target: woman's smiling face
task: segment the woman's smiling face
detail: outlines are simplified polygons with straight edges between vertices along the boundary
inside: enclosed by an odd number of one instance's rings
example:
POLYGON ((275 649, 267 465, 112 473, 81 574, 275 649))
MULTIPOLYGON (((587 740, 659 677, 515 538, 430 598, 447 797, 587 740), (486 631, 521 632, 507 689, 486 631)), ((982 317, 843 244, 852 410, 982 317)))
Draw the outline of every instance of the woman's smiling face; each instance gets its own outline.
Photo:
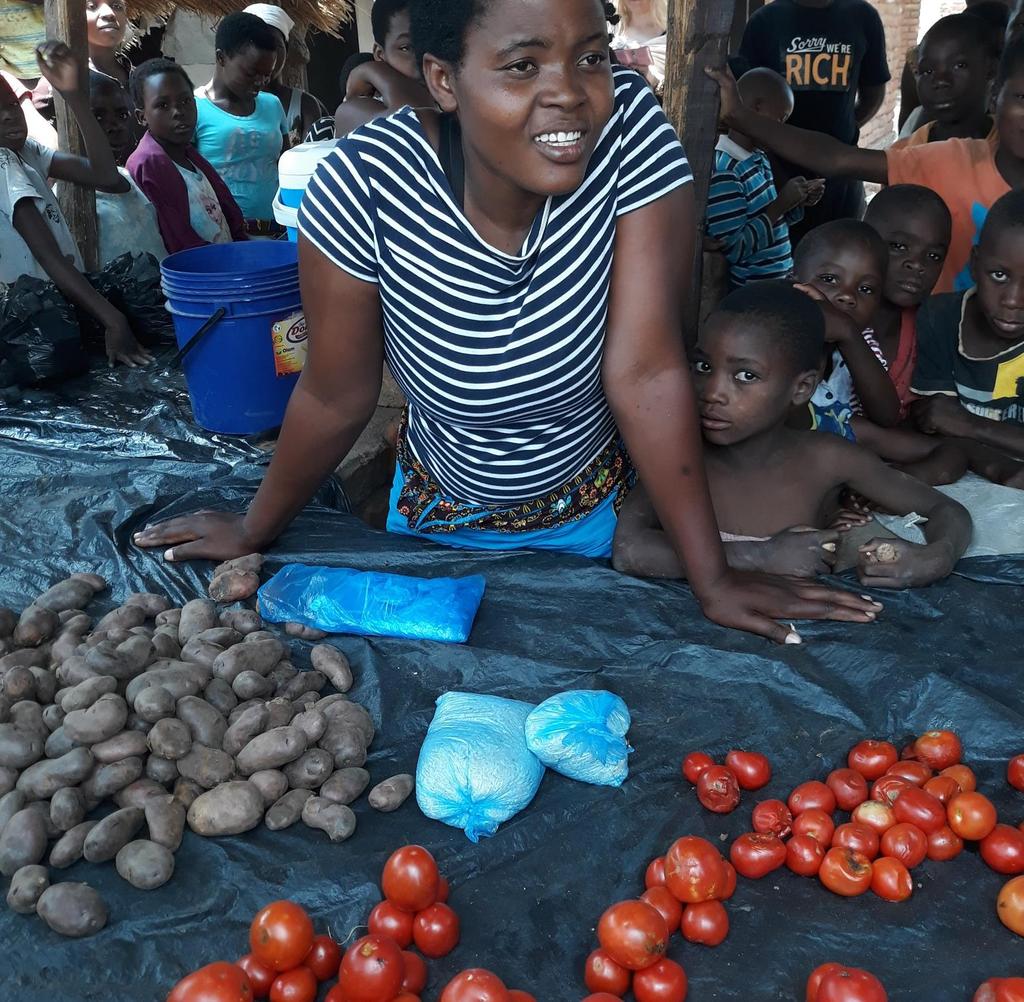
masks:
POLYGON ((601 134, 613 112, 614 93, 603 4, 596 0, 518 0, 514 3, 491 0, 480 19, 467 28, 462 65, 452 68, 428 59, 427 78, 442 110, 458 112, 466 155, 496 179, 534 195, 549 196, 568 194, 580 186, 601 134))

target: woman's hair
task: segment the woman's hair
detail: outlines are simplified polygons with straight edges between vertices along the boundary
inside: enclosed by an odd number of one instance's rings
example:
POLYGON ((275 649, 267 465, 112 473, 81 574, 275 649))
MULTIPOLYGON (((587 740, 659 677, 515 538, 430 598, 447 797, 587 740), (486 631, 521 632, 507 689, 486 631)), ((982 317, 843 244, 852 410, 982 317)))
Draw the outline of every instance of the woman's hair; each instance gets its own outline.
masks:
MULTIPOLYGON (((465 55, 465 38, 469 28, 478 23, 494 0, 409 0, 412 42, 418 65, 422 66, 423 57, 428 53, 458 68, 465 55)), ((602 0, 606 18, 614 24, 618 19, 614 4, 608 0, 602 0)), ((656 0, 663 9, 666 5, 666 0, 656 0)))
POLYGON ((371 20, 372 32, 375 42, 383 47, 387 36, 390 31, 393 18, 410 7, 412 0, 375 0, 371 9, 371 20))
POLYGON ((229 57, 237 54, 249 46, 265 52, 277 52, 279 35, 278 31, 255 15, 242 12, 237 12, 228 15, 221 20, 216 29, 215 40, 215 48, 229 57))
POLYGON ((180 74, 190 91, 194 90, 194 86, 189 76, 183 67, 173 60, 162 57, 148 59, 132 70, 129 80, 128 88, 135 106, 141 110, 144 106, 144 95, 145 85, 148 80, 154 77, 170 73, 180 74))
MULTIPOLYGON (((651 0, 652 15, 663 33, 667 30, 668 20, 668 0, 651 0)), ((631 21, 630 6, 631 0, 616 0, 615 4, 623 30, 628 30, 631 21)))

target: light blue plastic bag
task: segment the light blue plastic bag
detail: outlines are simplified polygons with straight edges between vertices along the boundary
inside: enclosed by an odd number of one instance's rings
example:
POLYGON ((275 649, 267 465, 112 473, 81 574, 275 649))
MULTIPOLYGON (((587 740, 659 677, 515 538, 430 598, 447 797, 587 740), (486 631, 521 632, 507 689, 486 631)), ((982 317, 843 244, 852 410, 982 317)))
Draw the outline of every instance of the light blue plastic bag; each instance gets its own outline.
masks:
POLYGON ((492 696, 448 691, 437 699, 435 713, 420 751, 416 777, 416 796, 421 811, 428 817, 462 829, 472 842, 494 834, 499 825, 526 807, 537 793, 545 768, 527 747, 523 725, 534 706, 528 703, 492 696))
POLYGON ((620 786, 628 776, 627 756, 632 750, 625 738, 631 723, 629 710, 621 698, 608 691, 575 690, 557 694, 544 701, 529 714, 525 726, 527 746, 547 766, 572 779, 599 785, 620 786))
POLYGON ((263 618, 273 623, 296 622, 328 632, 464 643, 468 638, 485 589, 485 579, 481 576, 423 579, 395 574, 359 571, 352 569, 291 564, 284 567, 259 590, 259 610, 263 618))

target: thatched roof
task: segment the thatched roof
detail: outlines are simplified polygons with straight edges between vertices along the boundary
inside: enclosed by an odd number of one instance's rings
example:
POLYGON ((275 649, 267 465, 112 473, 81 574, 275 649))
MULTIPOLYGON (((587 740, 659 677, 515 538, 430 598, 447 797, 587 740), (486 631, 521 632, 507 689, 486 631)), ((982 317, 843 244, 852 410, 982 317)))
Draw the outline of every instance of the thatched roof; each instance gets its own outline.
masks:
MULTIPOLYGON (((298 31, 311 28, 330 34, 336 34, 341 26, 352 18, 354 7, 352 0, 279 0, 279 5, 295 20, 298 31)), ((130 18, 165 19, 177 10, 181 10, 217 18, 245 8, 251 0, 127 0, 130 18)))

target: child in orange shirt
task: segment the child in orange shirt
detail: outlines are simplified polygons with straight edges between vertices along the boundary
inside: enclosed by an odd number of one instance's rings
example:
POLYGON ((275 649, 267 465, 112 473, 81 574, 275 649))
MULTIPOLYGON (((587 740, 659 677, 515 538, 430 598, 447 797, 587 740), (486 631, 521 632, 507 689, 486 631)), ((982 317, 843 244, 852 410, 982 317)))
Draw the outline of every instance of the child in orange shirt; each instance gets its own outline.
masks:
POLYGON ((990 206, 1012 188, 1024 185, 1024 38, 1006 47, 996 80, 997 98, 995 115, 996 143, 983 139, 953 139, 897 150, 881 151, 850 146, 821 133, 792 127, 756 114, 742 104, 733 78, 726 70, 706 70, 721 88, 721 116, 727 127, 736 129, 758 144, 816 173, 852 177, 883 184, 920 184, 936 191, 947 205, 953 218, 949 251, 935 291, 941 293, 972 286, 969 265, 971 252, 990 206))

